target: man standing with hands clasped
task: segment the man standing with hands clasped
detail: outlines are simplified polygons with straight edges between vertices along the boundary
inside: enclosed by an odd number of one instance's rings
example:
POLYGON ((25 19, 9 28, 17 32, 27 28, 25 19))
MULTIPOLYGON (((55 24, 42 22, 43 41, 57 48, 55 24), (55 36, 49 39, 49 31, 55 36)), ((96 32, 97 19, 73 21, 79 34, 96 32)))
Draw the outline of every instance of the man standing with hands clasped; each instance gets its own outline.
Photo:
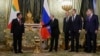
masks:
POLYGON ((22 19, 22 14, 21 13, 17 13, 17 18, 12 21, 11 32, 13 35, 13 44, 14 52, 17 53, 23 53, 22 50, 22 36, 24 32, 24 24, 21 19, 22 19))
POLYGON ((86 32, 86 42, 85 51, 87 52, 91 52, 91 50, 94 54, 96 51, 96 45, 97 33, 99 25, 98 16, 94 14, 92 9, 88 9, 86 13, 87 17, 85 19, 84 24, 84 28, 86 32))
POLYGON ((72 16, 70 20, 70 28, 71 40, 71 48, 70 52, 74 52, 74 51, 78 52, 79 50, 79 38, 82 27, 82 21, 81 16, 80 16, 76 14, 76 9, 73 9, 72 12, 72 16), (75 44, 75 45, 74 46, 74 44, 75 44))
POLYGON ((70 32, 69 31, 70 25, 69 21, 70 17, 68 10, 66 13, 66 16, 63 21, 63 29, 65 41, 65 49, 63 50, 68 50, 69 44, 69 38, 70 32))

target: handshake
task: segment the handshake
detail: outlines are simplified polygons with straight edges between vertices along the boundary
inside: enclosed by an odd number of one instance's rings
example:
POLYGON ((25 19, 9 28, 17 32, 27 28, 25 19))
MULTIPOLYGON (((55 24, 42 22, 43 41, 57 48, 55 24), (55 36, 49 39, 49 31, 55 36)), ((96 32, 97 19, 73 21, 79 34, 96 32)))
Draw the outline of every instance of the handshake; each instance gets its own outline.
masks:
POLYGON ((43 26, 41 27, 47 27, 45 28, 50 29, 50 26, 41 25, 43 26))

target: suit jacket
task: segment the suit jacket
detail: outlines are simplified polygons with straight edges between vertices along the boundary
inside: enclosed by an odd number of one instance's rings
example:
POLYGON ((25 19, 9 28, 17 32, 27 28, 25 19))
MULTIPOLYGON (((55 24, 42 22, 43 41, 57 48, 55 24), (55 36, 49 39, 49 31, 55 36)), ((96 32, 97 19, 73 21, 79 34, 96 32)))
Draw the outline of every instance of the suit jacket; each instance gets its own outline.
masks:
POLYGON ((66 22, 66 16, 63 21, 63 31, 64 33, 69 32, 70 26, 70 25, 69 21, 70 17, 69 18, 66 22))
POLYGON ((78 31, 82 29, 82 20, 80 15, 76 15, 76 16, 73 22, 72 18, 73 20, 73 17, 71 17, 70 21, 69 19, 70 23, 69 21, 70 27, 70 31, 78 31))
POLYGON ((84 21, 84 28, 86 31, 95 32, 95 30, 98 30, 99 25, 98 16, 93 14, 91 18, 90 17, 90 21, 88 17, 86 17, 86 19, 84 21))
POLYGON ((53 23, 52 20, 50 24, 51 30, 51 34, 54 35, 59 35, 60 33, 59 28, 59 24, 57 19, 54 19, 53 23))
POLYGON ((59 24, 57 19, 55 17, 54 21, 50 20, 49 23, 48 23, 42 26, 45 27, 50 26, 51 30, 51 35, 56 36, 54 35, 59 35, 60 33, 59 28, 59 24))
POLYGON ((22 21, 21 24, 19 23, 17 18, 13 20, 12 23, 11 29, 11 33, 16 33, 16 34, 20 33, 24 33, 24 23, 22 21))

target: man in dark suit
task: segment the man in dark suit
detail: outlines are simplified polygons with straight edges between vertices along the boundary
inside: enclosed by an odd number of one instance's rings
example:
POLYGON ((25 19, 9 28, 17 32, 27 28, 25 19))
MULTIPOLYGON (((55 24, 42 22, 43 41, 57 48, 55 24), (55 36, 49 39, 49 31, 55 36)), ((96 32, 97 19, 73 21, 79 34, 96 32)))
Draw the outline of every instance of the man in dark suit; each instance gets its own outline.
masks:
POLYGON ((51 52, 53 48, 53 45, 56 52, 58 49, 58 41, 60 32, 59 29, 59 24, 57 19, 55 18, 54 17, 52 14, 51 19, 50 25, 51 31, 51 38, 50 43, 50 47, 49 51, 51 52), (54 45, 55 45, 55 46, 54 47, 54 45))
POLYGON ((55 18, 54 17, 52 14, 50 18, 51 18, 51 19, 49 23, 43 26, 44 27, 46 27, 51 29, 51 34, 50 43, 50 47, 49 52, 52 52, 53 48, 54 48, 57 53, 58 47, 58 42, 60 31, 59 32, 59 27, 58 20, 55 18), (51 27, 49 27, 49 26, 50 26, 51 27), (55 46, 54 47, 54 45, 55 45, 55 46))
POLYGON ((73 9, 72 12, 72 16, 70 20, 70 28, 71 40, 71 51, 70 52, 76 51, 77 52, 78 52, 79 46, 79 38, 82 27, 82 20, 80 16, 76 14, 76 9, 73 9), (75 39, 76 43, 74 41, 75 39), (76 48, 77 49, 74 48, 75 46, 76 48), (77 45, 74 45, 75 44, 77 45))
POLYGON ((91 52, 92 50, 95 54, 96 50, 96 43, 97 35, 96 37, 99 25, 98 16, 94 14, 93 15, 93 10, 92 9, 88 9, 86 13, 87 15, 87 16, 84 22, 84 28, 86 32, 86 49, 85 47, 86 51, 87 52, 91 52))
POLYGON ((65 40, 65 50, 68 50, 69 42, 69 34, 70 36, 69 30, 70 26, 69 19, 70 19, 69 12, 66 12, 66 16, 63 21, 63 29, 65 40))
POLYGON ((13 44, 14 52, 17 53, 22 53, 22 36, 24 32, 24 25, 22 21, 21 22, 22 16, 22 14, 21 13, 17 13, 17 18, 12 21, 11 32, 13 35, 13 44))

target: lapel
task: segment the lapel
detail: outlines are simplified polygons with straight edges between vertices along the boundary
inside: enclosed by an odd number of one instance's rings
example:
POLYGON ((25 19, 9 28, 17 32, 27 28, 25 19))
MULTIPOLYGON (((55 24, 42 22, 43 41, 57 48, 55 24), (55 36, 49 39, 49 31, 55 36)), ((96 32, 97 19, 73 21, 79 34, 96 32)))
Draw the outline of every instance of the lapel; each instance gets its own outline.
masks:
POLYGON ((19 22, 18 19, 16 19, 18 24, 18 25, 22 25, 23 24, 19 22))
POLYGON ((51 22, 54 23, 55 19, 51 22))
POLYGON ((91 22, 93 20, 93 16, 95 15, 92 15, 90 19, 91 22))
POLYGON ((71 20, 73 22, 75 22, 77 18, 77 14, 74 18, 74 21, 72 16, 71 20))
POLYGON ((77 19, 77 14, 74 19, 75 22, 77 19))
POLYGON ((66 21, 66 17, 65 16, 64 21, 66 21))
POLYGON ((67 23, 69 21, 69 17, 65 17, 65 22, 67 23))
POLYGON ((71 20, 73 23, 73 16, 71 16, 71 20))
POLYGON ((17 18, 16 17, 16 21, 19 25, 19 22, 17 18))

